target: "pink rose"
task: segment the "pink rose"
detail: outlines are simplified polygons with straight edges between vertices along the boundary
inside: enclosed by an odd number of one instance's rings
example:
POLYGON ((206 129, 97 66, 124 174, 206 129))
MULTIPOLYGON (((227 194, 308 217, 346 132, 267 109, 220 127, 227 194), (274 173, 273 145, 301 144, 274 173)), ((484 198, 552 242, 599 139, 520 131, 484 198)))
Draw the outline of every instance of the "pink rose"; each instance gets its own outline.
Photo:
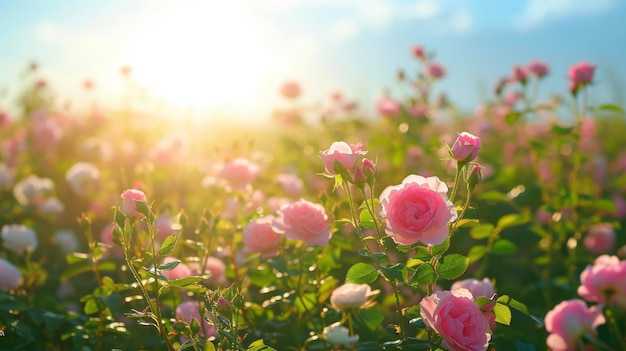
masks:
POLYGON ((300 178, 293 174, 284 173, 277 176, 277 181, 281 186, 284 192, 291 196, 297 197, 301 195, 303 190, 303 182, 300 178))
POLYGON ((422 45, 414 45, 411 49, 412 56, 418 59, 422 59, 426 58, 426 52, 422 45))
POLYGON ((570 91, 575 94, 580 88, 591 83, 593 79, 595 68, 595 66, 583 61, 578 64, 570 66, 568 76, 570 83, 570 91))
POLYGON ((577 291, 579 295, 589 302, 604 303, 609 302, 622 308, 626 308, 626 261, 620 261, 617 256, 602 255, 596 258, 593 265, 588 265, 583 271, 580 276, 581 285, 579 286, 577 291), (611 292, 608 302, 606 292, 611 292))
POLYGON ((194 319, 200 326, 199 334, 206 338, 217 335, 216 326, 208 322, 208 319, 210 319, 209 313, 205 310, 204 306, 199 304, 199 302, 195 301, 187 301, 181 303, 176 309, 176 318, 184 321, 189 325, 194 319))
POLYGON ((226 266, 224 262, 220 259, 216 257, 208 257, 206 260, 206 264, 204 269, 201 268, 200 262, 195 262, 189 263, 192 275, 199 275, 210 274, 210 277, 204 281, 207 284, 214 287, 224 285, 226 282, 226 266))
POLYGON ((547 75, 549 70, 548 65, 543 62, 536 60, 532 60, 526 67, 527 71, 532 74, 533 74, 539 78, 541 78, 547 75))
POLYGON ((367 284, 361 284, 347 283, 335 289, 334 289, 330 297, 330 302, 333 308, 342 311, 353 309, 358 309, 366 305, 370 296, 372 296, 372 292, 370 286, 367 284))
MULTIPOLYGON (((483 297, 490 299, 494 297, 495 293, 493 285, 489 279, 484 277, 483 281, 472 278, 459 281, 452 284, 450 291, 454 291, 457 289, 467 289, 471 293, 474 298, 483 297)), ((495 305, 495 300, 492 301, 481 306, 480 308, 483 312, 483 316, 488 320, 491 330, 496 329, 495 314, 492 312, 495 305)))
POLYGON ((146 195, 142 191, 135 189, 129 189, 124 191, 121 195, 123 202, 121 210, 126 216, 131 217, 140 218, 144 215, 138 211, 135 201, 146 202, 147 200, 146 195))
POLYGON ((19 269, 9 262, 4 259, 0 258, 0 290, 7 292, 10 290, 16 289, 22 282, 22 275, 19 269))
POLYGON ((425 66, 426 73, 427 75, 433 78, 439 79, 444 77, 446 73, 445 68, 441 65, 437 63, 430 63, 425 66))
POLYGON ((461 161, 469 162, 473 161, 476 157, 481 147, 481 142, 480 138, 471 134, 466 132, 461 132, 458 136, 451 149, 452 154, 455 159, 461 161))
POLYGON ((380 115, 387 118, 394 118, 398 116, 401 112, 401 108, 400 104, 396 101, 388 97, 381 97, 377 103, 377 109, 380 115))
POLYGON ((449 291, 436 291, 431 295, 423 299, 420 303, 421 310, 420 314, 427 327, 434 330, 442 336, 442 345, 446 348, 455 351, 473 351, 486 350, 491 337, 491 333, 488 321, 483 315, 477 304, 474 302, 472 294, 468 290, 461 288, 451 292, 449 291))
POLYGON ((527 73, 525 67, 515 66, 513 68, 513 72, 512 79, 517 82, 522 83, 526 83, 527 79, 527 73))
POLYGON ((285 235, 288 240, 301 240, 311 245, 320 246, 326 245, 331 238, 330 223, 323 207, 303 199, 282 207, 278 212, 278 217, 273 220, 272 225, 277 232, 285 235))
POLYGON ((258 177, 259 169, 257 165, 244 158, 237 158, 237 159, 223 163, 217 173, 217 178, 226 181, 233 189, 243 189, 251 183, 258 177))
POLYGON ((300 85, 296 82, 291 81, 289 82, 285 82, 282 86, 280 90, 281 95, 286 98, 289 99, 294 99, 298 98, 301 94, 301 89, 300 85))
POLYGON ((595 255, 607 253, 615 248, 616 238, 615 231, 612 224, 608 223, 599 223, 590 226, 584 239, 584 246, 586 250, 595 255))
POLYGON ((260 253, 262 258, 266 258, 274 256, 278 254, 278 250, 280 243, 281 235, 277 233, 272 226, 274 216, 269 215, 250 221, 244 230, 243 235, 243 251, 248 254, 253 253, 260 253))
POLYGON ((381 216, 385 219, 386 225, 385 231, 397 244, 410 245, 419 241, 427 245, 434 245, 442 243, 448 238, 448 224, 457 219, 457 213, 454 206, 447 196, 448 187, 435 176, 426 178, 416 175, 408 175, 401 184, 387 187, 380 196, 380 202, 382 207, 381 216))
POLYGON ((160 240, 164 240, 170 235, 176 232, 175 226, 178 226, 168 214, 163 214, 158 217, 155 221, 155 231, 156 235, 160 240))
MULTIPOLYGON (((185 278, 189 277, 193 275, 191 269, 186 263, 180 262, 176 267, 170 270, 165 270, 159 271, 159 275, 160 274, 170 280, 185 278)), ((170 262, 178 261, 178 259, 171 257, 165 257, 163 260, 163 264, 172 263, 170 262)))
POLYGON ((320 156, 324 164, 327 173, 332 175, 336 174, 336 170, 333 168, 336 161, 340 162, 348 171, 354 168, 359 157, 368 153, 361 149, 364 147, 360 144, 348 144, 342 141, 339 142, 333 142, 328 150, 322 151, 320 152, 320 156))
POLYGON ((584 335, 596 337, 596 327, 606 322, 601 310, 596 306, 588 308, 584 301, 577 299, 562 302, 557 305, 547 313, 544 320, 546 329, 550 334, 547 339, 547 346, 553 351, 575 351, 580 349, 578 347, 580 338, 584 335))

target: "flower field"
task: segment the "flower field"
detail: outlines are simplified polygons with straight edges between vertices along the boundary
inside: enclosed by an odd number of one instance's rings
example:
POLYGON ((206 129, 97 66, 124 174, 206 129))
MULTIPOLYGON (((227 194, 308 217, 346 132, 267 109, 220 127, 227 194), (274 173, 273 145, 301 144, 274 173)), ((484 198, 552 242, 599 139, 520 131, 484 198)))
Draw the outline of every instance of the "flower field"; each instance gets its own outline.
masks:
MULTIPOLYGON (((2 151, 0 167, 0 350, 498 350, 626 350, 626 237, 622 228, 626 217, 626 156, 623 139, 626 128, 623 109, 612 102, 590 103, 589 92, 594 89, 595 64, 573 62, 570 67, 551 67, 540 61, 513 65, 471 116, 456 110, 453 97, 435 93, 438 82, 446 77, 445 66, 421 45, 410 50, 419 67, 416 72, 398 71, 396 87, 376 100, 377 116, 368 116, 347 92, 333 92, 319 107, 302 103, 304 82, 289 82, 275 89, 285 103, 274 111, 271 125, 253 126, 166 122, 127 106, 78 113, 55 100, 55 93, 33 65, 25 72, 18 114, 0 113, 2 151), (536 98, 545 75, 567 76, 562 89, 547 100, 536 98)), ((125 67, 122 75, 132 76, 131 68, 125 67)))

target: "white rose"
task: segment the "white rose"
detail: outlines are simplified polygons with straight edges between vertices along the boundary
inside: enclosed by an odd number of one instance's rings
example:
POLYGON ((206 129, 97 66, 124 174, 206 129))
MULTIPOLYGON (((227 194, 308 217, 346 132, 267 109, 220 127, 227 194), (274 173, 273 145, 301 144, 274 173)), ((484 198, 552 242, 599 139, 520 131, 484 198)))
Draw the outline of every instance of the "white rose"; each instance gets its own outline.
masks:
POLYGON ((323 338, 332 344, 337 345, 341 345, 345 347, 349 347, 360 339, 358 335, 350 336, 347 328, 342 326, 338 323, 335 323, 323 329, 323 338))
POLYGON ((372 294, 371 287, 367 284, 361 284, 347 283, 333 290, 330 298, 330 302, 333 307, 338 310, 343 311, 351 309, 357 309, 367 304, 369 298, 372 294))
POLYGON ((12 225, 4 225, 1 232, 3 241, 4 248, 15 252, 21 255, 25 251, 32 252, 36 249, 38 244, 36 234, 33 229, 32 229, 23 225, 10 224, 12 225))
POLYGON ((22 275, 19 269, 6 260, 0 258, 0 290, 7 292, 18 287, 22 281, 22 275))

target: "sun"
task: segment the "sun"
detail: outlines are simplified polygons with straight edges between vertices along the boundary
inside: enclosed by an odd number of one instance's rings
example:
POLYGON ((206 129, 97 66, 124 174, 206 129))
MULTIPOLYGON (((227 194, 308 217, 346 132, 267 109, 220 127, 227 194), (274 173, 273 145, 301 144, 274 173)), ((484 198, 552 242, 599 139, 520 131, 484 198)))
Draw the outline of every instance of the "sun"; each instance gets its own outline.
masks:
POLYGON ((208 108, 229 104, 245 103, 263 79, 275 65, 275 61, 264 45, 264 41, 251 13, 240 2, 205 2, 201 1, 193 2, 175 2, 155 15, 139 24, 135 31, 129 34, 128 44, 125 53, 125 61, 133 67, 133 79, 153 94, 177 106, 208 108))

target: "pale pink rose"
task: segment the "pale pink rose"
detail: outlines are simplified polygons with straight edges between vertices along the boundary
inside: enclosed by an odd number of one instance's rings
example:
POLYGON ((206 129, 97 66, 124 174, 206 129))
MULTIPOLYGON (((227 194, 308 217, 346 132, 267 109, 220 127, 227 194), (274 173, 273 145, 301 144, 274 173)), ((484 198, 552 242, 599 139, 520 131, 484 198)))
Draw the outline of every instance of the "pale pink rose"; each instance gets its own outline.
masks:
POLYGON ((181 134, 173 134, 163 138, 156 143, 151 152, 151 158, 160 164, 165 165, 171 164, 179 160, 183 159, 189 147, 188 136, 181 134))
POLYGON ((332 307, 340 311, 345 311, 353 309, 358 309, 364 306, 368 303, 369 298, 372 294, 372 290, 368 284, 362 284, 346 283, 333 290, 330 297, 330 302, 332 307))
POLYGON ((48 150, 56 147, 56 146, 63 136, 64 132, 62 127, 56 121, 51 118, 47 118, 39 123, 34 123, 32 131, 33 135, 33 139, 35 142, 35 146, 40 150, 48 150))
POLYGON ((162 214, 156 219, 154 224, 156 235, 160 240, 164 240, 170 235, 176 232, 175 228, 176 224, 172 218, 167 214, 162 214))
POLYGON ((302 179, 301 179, 295 175, 291 174, 284 173, 278 175, 276 179, 281 186, 284 192, 291 196, 298 197, 302 195, 304 185, 302 179))
POLYGON ((121 210, 126 216, 131 217, 140 218, 144 215, 138 211, 135 201, 146 202, 147 198, 144 192, 140 190, 134 189, 127 189, 120 195, 123 200, 123 204, 121 210))
POLYGON ((192 275, 201 275, 208 274, 211 276, 203 282, 210 286, 215 287, 224 285, 227 281, 226 276, 226 270, 227 268, 224 262, 220 259, 216 257, 208 257, 206 260, 206 264, 204 269, 201 268, 200 262, 193 262, 189 263, 192 275))
POLYGON ((585 302, 579 299, 575 299, 561 302, 547 313, 544 320, 546 329, 550 334, 547 339, 547 346, 553 351, 579 351, 579 341, 584 335, 593 337, 597 337, 596 328, 606 322, 601 310, 598 306, 588 308, 585 302))
POLYGON ((13 188, 13 194, 20 205, 25 206, 36 206, 45 200, 45 198, 50 195, 54 188, 54 184, 52 180, 47 178, 40 178, 35 175, 30 175, 17 183, 13 188))
POLYGON ((446 73, 445 69, 441 64, 435 63, 434 62, 426 65, 425 70, 427 75, 433 78, 439 79, 444 77, 446 73))
POLYGON ((590 302, 603 303, 610 303, 618 306, 622 308, 626 308, 626 261, 620 261, 617 256, 602 255, 596 258, 593 265, 588 265, 582 272, 580 276, 581 285, 578 287, 577 292, 581 297, 590 302), (611 291, 611 295, 607 301, 606 293, 611 291))
POLYGON ((212 319, 206 309, 196 301, 186 301, 177 306, 176 311, 176 318, 184 321, 189 325, 194 319, 200 326, 199 334, 204 337, 207 338, 217 335, 216 326, 208 322, 209 319, 212 319))
POLYGON ((268 258, 277 255, 279 250, 281 235, 277 233, 272 226, 274 216, 269 215, 256 219, 252 220, 248 223, 243 232, 243 251, 248 254, 253 253, 260 253, 262 258, 268 258))
MULTIPOLYGON (((190 276, 194 275, 190 266, 182 262, 180 262, 176 267, 170 270, 160 270, 158 273, 170 280, 172 280, 190 277, 190 276)), ((163 264, 170 263, 176 261, 180 261, 174 257, 165 257, 163 260, 163 264)))
POLYGON ((278 212, 278 218, 277 216, 271 224, 277 232, 285 235, 288 240, 301 240, 311 245, 318 246, 325 246, 331 238, 330 226, 330 222, 326 214, 325 210, 321 205, 313 203, 303 199, 282 207, 278 212))
POLYGON ((411 117, 416 118, 423 118, 427 116, 428 107, 425 103, 417 102, 408 108, 408 112, 411 117))
POLYGON ((26 251, 31 253, 37 248, 38 244, 37 236, 34 230, 24 225, 11 224, 7 224, 2 227, 1 233, 4 248, 13 251, 21 256, 26 251))
MULTIPOLYGON (((479 297, 483 297, 491 299, 495 296, 495 292, 491 279, 485 278, 481 281, 473 278, 458 281, 452 284, 450 291, 453 291, 460 288, 467 289, 475 299, 479 297)), ((496 302, 494 300, 481 306, 480 308, 483 312, 483 316, 487 319, 492 330, 496 329, 495 314, 492 312, 496 302)))
POLYGON ((288 99, 294 99, 298 98, 301 94, 302 93, 300 85, 297 82, 291 81, 287 82, 285 82, 281 87, 280 92, 282 96, 288 99))
POLYGON ((549 71, 548 65, 543 62, 536 60, 532 60, 526 67, 527 71, 532 74, 539 78, 541 78, 547 75, 549 71))
POLYGON ((416 175, 408 175, 401 184, 387 187, 380 196, 380 201, 382 208, 381 215, 387 225, 385 231, 397 244, 410 245, 419 241, 427 245, 436 245, 444 242, 449 234, 448 224, 456 220, 458 215, 454 205, 447 197, 448 186, 436 176, 426 178, 416 175))
POLYGON ((614 249, 616 242, 616 234, 613 225, 609 223, 599 223, 590 226, 584 239, 584 246, 586 250, 595 255, 598 255, 607 253, 614 249))
POLYGON ((286 205, 293 203, 293 200, 288 198, 282 197, 270 197, 267 201, 267 205, 271 212, 277 212, 281 208, 286 205))
POLYGON ((0 258, 0 290, 6 292, 18 288, 22 282, 22 275, 19 269, 5 259, 0 258))
POLYGON ((455 159, 461 161, 469 162, 473 161, 476 157, 481 147, 481 142, 480 138, 471 134, 467 132, 461 132, 458 136, 451 149, 452 154, 455 159))
POLYGON ((234 189, 244 189, 257 178, 259 171, 259 167, 255 164, 244 158, 238 158, 231 161, 224 162, 219 169, 216 176, 219 179, 226 181, 227 184, 234 189))
POLYGON ((389 118, 394 118, 399 115, 401 111, 401 107, 399 103, 393 99, 388 97, 381 97, 377 103, 377 109, 379 114, 384 117, 389 118))
POLYGON ((350 170, 354 168, 359 157, 368 153, 362 149, 362 144, 351 144, 341 141, 339 142, 333 142, 328 150, 322 151, 319 153, 324 165, 326 172, 333 175, 336 174, 336 170, 333 168, 336 161, 340 163, 348 170, 350 170))
POLYGON ((482 351, 487 349, 491 336, 491 332, 488 320, 483 315, 470 292, 462 287, 453 291, 436 291, 431 295, 425 298, 420 302, 421 312, 421 316, 428 328, 432 329, 442 336, 442 345, 446 348, 453 351, 482 351))
POLYGON ((91 163, 83 162, 76 163, 66 172, 65 177, 70 187, 75 194, 81 197, 87 197, 92 194, 93 194, 96 189, 97 183, 100 178, 100 172, 96 166, 91 163))

